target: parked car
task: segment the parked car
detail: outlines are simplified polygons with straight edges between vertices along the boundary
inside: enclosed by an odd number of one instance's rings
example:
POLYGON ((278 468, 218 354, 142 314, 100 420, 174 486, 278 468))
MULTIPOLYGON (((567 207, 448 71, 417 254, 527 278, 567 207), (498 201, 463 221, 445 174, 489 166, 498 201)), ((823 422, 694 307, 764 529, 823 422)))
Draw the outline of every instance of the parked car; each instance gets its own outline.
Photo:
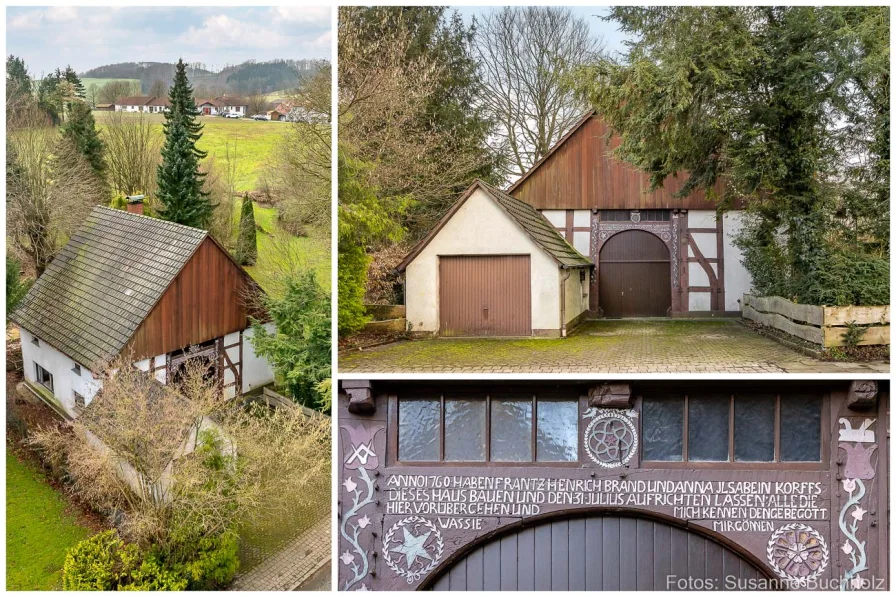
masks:
POLYGON ((250 117, 254 120, 259 121, 265 121, 269 120, 269 117, 265 114, 257 114, 250 117))
POLYGON ((228 112, 224 114, 225 119, 226 118, 236 118, 238 119, 242 117, 240 113, 234 112, 228 112))

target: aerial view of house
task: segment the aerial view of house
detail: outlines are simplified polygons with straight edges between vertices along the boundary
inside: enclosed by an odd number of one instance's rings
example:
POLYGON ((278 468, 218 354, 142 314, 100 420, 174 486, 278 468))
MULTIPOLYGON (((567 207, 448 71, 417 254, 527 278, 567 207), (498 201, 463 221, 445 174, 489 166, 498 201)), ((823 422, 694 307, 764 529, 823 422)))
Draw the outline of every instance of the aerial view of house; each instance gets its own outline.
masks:
POLYGON ((309 111, 329 114, 331 9, 247 8, 145 7, 137 19, 104 8, 50 6, 12 8, 7 16, 6 191, 6 590, 94 591, 327 590, 331 575, 331 266, 330 118, 269 123, 244 117, 263 114, 272 96, 309 111), (225 49, 200 38, 221 27, 236 31, 265 31, 280 41, 272 47, 253 34, 225 49), (110 64, 106 48, 110 36, 128 40, 110 64))
POLYGON ((250 315, 262 315, 252 310, 253 292, 260 292, 253 280, 206 231, 134 213, 143 203, 128 203, 128 211, 97 206, 9 317, 21 329, 23 367, 29 388, 71 417, 75 417, 102 387, 101 374, 109 363, 122 354, 161 383, 176 379, 189 360, 198 359, 207 364, 209 378, 221 387, 226 398, 245 393, 274 381, 274 371, 265 359, 256 355, 251 344, 250 315))

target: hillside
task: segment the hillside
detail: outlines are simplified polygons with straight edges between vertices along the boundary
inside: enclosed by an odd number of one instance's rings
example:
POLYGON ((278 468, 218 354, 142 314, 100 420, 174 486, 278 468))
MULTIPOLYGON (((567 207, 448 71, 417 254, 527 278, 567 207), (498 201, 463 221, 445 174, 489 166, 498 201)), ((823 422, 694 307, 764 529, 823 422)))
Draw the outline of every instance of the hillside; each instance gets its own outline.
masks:
MULTIPOLYGON (((321 63, 315 60, 276 60, 261 62, 250 60, 238 65, 227 66, 218 72, 211 71, 203 64, 189 64, 187 68, 188 77, 195 88, 220 93, 230 93, 243 95, 260 93, 265 94, 295 87, 301 78, 313 75, 319 70, 321 63)), ((139 81, 143 92, 146 93, 155 81, 160 80, 167 86, 173 82, 175 64, 171 63, 157 62, 127 62, 101 66, 80 73, 81 79, 130 79, 139 81)))

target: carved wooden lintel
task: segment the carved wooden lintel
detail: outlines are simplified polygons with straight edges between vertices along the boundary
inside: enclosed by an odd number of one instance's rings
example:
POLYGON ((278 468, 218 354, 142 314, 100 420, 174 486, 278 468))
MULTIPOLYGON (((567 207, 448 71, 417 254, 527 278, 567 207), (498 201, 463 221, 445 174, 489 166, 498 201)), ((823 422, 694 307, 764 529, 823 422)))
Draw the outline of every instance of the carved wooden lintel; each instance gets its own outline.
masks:
POLYGON ((630 408, 632 405, 632 398, 631 385, 627 383, 605 383, 592 387, 589 391, 589 406, 593 407, 608 408, 630 408))
POLYGON ((349 397, 348 411, 353 414, 362 415, 370 415, 376 413, 376 404, 372 389, 372 383, 368 380, 341 380, 342 388, 349 397))
POLYGON ((851 382, 846 402, 846 406, 851 410, 863 411, 875 408, 877 404, 878 386, 877 381, 867 380, 857 381, 851 382))

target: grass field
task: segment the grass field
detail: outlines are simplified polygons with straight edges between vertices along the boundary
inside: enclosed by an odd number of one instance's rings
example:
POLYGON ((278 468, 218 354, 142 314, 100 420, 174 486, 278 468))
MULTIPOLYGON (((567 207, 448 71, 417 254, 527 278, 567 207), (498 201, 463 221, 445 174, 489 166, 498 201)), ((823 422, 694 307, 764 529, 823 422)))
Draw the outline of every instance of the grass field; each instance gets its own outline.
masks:
MULTIPOLYGON (((223 174, 227 167, 226 147, 227 143, 236 143, 237 174, 237 191, 256 190, 260 177, 261 171, 271 162, 278 142, 289 125, 283 122, 259 121, 248 119, 232 119, 208 116, 199 118, 204 127, 203 135, 198 144, 198 148, 209 153, 207 159, 213 159, 219 172, 223 174)), ((93 112, 100 129, 111 113, 107 112, 93 112)), ((143 114, 160 128, 164 119, 162 114, 143 114)))
POLYGON ((61 590, 62 569, 67 550, 92 534, 91 530, 79 524, 75 516, 66 511, 68 505, 61 495, 47 483, 44 475, 30 464, 20 460, 7 447, 6 462, 6 516, 7 590, 61 590))
MULTIPOLYGON (((286 270, 295 270, 295 266, 314 269, 319 283, 329 291, 331 286, 330 265, 330 246, 315 238, 289 236, 279 231, 276 219, 276 209, 262 207, 256 204, 254 210, 256 225, 258 229, 257 236, 258 258, 256 264, 245 268, 256 281, 269 293, 277 293, 277 274, 286 270)), ((239 218, 239 202, 235 202, 235 226, 234 235, 238 226, 239 218)))
POLYGON ((97 87, 101 87, 113 81, 125 81, 137 85, 139 90, 140 80, 138 79, 126 79, 104 78, 82 78, 81 81, 85 89, 89 89, 91 85, 97 85, 97 87))

